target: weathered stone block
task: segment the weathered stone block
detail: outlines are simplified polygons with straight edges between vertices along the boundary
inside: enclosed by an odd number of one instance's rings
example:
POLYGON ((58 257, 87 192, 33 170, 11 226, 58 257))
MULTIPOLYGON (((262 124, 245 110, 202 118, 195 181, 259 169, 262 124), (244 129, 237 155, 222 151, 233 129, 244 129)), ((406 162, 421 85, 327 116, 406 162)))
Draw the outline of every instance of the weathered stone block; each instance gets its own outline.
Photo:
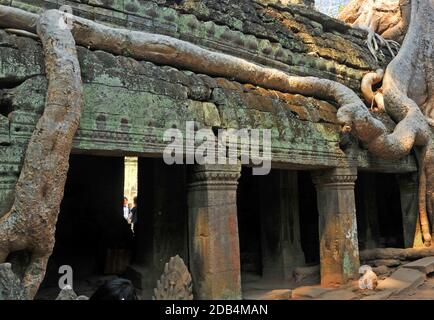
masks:
POLYGON ((406 290, 416 288, 420 285, 423 284, 426 278, 425 274, 417 270, 409 269, 405 268, 401 268, 396 271, 388 278, 380 282, 378 286, 377 285, 377 290, 392 290, 394 294, 398 294, 406 290))
POLYGON ((403 265, 404 268, 414 269, 426 274, 428 274, 434 272, 434 257, 427 257, 420 259, 407 264, 403 265))
POLYGON ((250 290, 246 292, 243 292, 243 299, 246 300, 288 300, 292 298, 292 290, 288 289, 279 289, 275 290, 250 290))
POLYGON ((302 297, 315 299, 324 294, 331 291, 333 289, 317 287, 305 286, 307 287, 300 287, 293 290, 293 297, 302 297))
POLYGON ((357 298, 357 296, 353 291, 346 289, 348 290, 334 290, 323 294, 318 298, 321 300, 353 300, 357 298))
POLYGON ((362 300, 385 300, 389 298, 394 292, 394 290, 386 290, 379 292, 375 294, 367 296, 361 299, 362 300))

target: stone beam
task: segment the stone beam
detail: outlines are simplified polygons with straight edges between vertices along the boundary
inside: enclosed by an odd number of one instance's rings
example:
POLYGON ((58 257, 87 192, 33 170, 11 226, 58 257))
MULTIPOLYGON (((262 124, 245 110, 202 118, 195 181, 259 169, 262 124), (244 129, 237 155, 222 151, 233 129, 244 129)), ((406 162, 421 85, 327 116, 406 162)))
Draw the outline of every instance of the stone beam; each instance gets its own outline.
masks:
POLYGON ((192 169, 188 191, 190 268, 192 274, 195 298, 202 300, 231 299, 241 299, 241 282, 240 259, 236 196, 241 167, 237 165, 196 165, 192 169))
POLYGON ((332 170, 316 172, 313 173, 313 179, 316 186, 319 216, 320 255, 321 273, 321 285, 326 286, 337 284, 342 284, 358 277, 358 271, 360 263, 359 257, 356 214, 354 188, 357 175, 356 169, 341 168, 337 168, 332 170))

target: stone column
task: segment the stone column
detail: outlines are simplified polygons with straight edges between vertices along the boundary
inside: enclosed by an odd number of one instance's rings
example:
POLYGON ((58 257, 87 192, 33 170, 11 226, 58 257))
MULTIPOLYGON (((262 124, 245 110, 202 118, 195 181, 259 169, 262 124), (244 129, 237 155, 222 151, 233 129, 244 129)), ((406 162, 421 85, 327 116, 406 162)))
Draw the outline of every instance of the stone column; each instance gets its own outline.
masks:
POLYGON ((356 169, 342 168, 337 168, 330 170, 313 173, 314 182, 316 186, 319 217, 320 254, 321 274, 321 285, 326 286, 345 283, 349 280, 358 278, 358 271, 360 263, 359 257, 355 201, 354 188, 357 175, 356 169))
POLYGON ((293 275, 293 269, 305 264, 304 255, 301 246, 299 216, 298 181, 296 171, 288 171, 281 170, 275 171, 268 175, 262 185, 261 191, 263 201, 261 202, 262 251, 263 273, 263 277, 284 280, 290 280, 293 275))
POLYGON ((420 231, 418 228, 419 224, 418 205, 418 173, 409 173, 405 174, 398 174, 397 178, 400 190, 401 206, 403 226, 403 234, 405 248, 410 248, 414 246, 423 246, 423 243, 420 231))
POLYGON ((238 229, 236 196, 241 167, 237 165, 196 165, 192 169, 188 191, 190 267, 193 280, 195 299, 208 299, 212 300, 219 299, 241 299, 241 284, 240 255, 238 229))

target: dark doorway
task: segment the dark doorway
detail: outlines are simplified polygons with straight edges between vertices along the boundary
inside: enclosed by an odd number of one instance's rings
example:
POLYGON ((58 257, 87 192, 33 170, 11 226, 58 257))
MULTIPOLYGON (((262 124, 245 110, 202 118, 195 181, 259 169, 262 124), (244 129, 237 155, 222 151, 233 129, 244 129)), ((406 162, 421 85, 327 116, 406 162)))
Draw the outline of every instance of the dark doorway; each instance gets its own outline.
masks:
POLYGON ((312 180, 311 173, 308 171, 299 171, 298 174, 299 198, 300 214, 300 225, 301 243, 305 256, 306 264, 311 265, 319 264, 320 260, 319 243, 319 220, 317 202, 316 190, 312 180))
POLYGON ((71 265, 73 272, 73 282, 74 290, 79 294, 91 295, 96 288, 102 283, 101 277, 121 275, 125 270, 129 262, 129 257, 132 244, 132 233, 130 227, 123 217, 122 205, 123 199, 124 157, 102 157, 82 155, 70 155, 70 166, 56 229, 56 241, 54 250, 49 262, 45 279, 38 294, 41 299, 47 298, 54 299, 59 292, 58 282, 59 278, 59 267, 63 265, 71 265))
POLYGON ((246 273, 253 273, 258 275, 262 275, 261 219, 261 188, 264 177, 260 176, 252 176, 252 168, 243 167, 239 181, 237 193, 238 226, 239 231, 241 272, 246 273))
POLYGON ((359 245, 360 250, 378 247, 391 247, 404 248, 403 226, 401 204, 399 185, 395 174, 374 173, 366 172, 359 172, 355 190, 359 245))
POLYGON ((187 165, 168 165, 160 158, 139 158, 138 165, 138 200, 137 207, 138 217, 137 230, 133 260, 127 275, 142 292, 142 298, 150 299, 157 282, 164 270, 165 264, 174 256, 179 255, 188 267, 189 262, 188 249, 188 233, 187 178, 187 165))
POLYGON ((292 279, 294 268, 306 265, 305 261, 300 233, 300 224, 300 215, 304 215, 304 208, 300 207, 300 194, 297 171, 273 169, 267 176, 253 176, 251 168, 243 168, 241 177, 239 181, 237 196, 239 235, 240 243, 241 269, 245 279, 253 275, 260 276, 265 279, 280 280, 286 281, 292 279))

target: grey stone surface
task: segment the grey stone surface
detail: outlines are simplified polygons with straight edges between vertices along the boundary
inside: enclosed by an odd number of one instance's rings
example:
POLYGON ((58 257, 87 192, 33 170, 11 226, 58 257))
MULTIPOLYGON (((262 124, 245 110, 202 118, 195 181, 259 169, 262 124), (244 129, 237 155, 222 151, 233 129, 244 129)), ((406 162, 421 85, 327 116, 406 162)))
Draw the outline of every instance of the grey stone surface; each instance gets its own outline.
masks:
POLYGON ((11 268, 11 263, 4 263, 0 265, 0 300, 21 300, 25 299, 24 289, 21 284, 19 280, 13 272, 11 268))
POLYGON ((289 289, 277 289, 275 290, 249 290, 245 292, 243 292, 243 299, 246 300, 287 300, 291 299, 292 295, 292 291, 289 289))
POLYGON ((420 259, 407 264, 403 265, 404 268, 414 269, 426 274, 428 274, 434 272, 434 257, 427 257, 420 259))
POLYGON ((311 298, 314 299, 318 298, 322 295, 333 290, 334 289, 318 287, 307 286, 305 287, 300 287, 293 290, 293 297, 311 298))
POLYGON ((89 297, 82 295, 78 296, 73 289, 69 286, 65 286, 59 293, 59 294, 55 300, 89 300, 89 297))
POLYGON ((301 283, 305 281, 315 281, 319 282, 320 280, 320 265, 314 265, 316 266, 311 266, 299 267, 295 268, 293 273, 294 275, 294 279, 296 283, 301 283))
POLYGON ((362 300, 385 300, 391 296, 394 292, 394 290, 383 290, 385 291, 378 292, 372 295, 367 296, 361 299, 362 300))
POLYGON ((383 266, 390 267, 396 267, 401 265, 403 263, 399 260, 395 259, 377 259, 368 262, 365 264, 371 265, 375 267, 383 266))
POLYGON ((388 271, 390 271, 388 267, 383 265, 384 266, 380 266, 372 268, 372 271, 377 275, 384 275, 388 273, 390 272, 388 271))
POLYGON ((409 269, 405 268, 401 268, 396 271, 388 278, 380 282, 376 290, 384 291, 382 290, 392 290, 394 294, 398 294, 406 290, 416 288, 420 285, 423 284, 426 278, 425 274, 417 270, 409 269))
POLYGON ((59 293, 59 294, 56 299, 57 300, 76 300, 78 297, 76 293, 74 291, 70 286, 65 286, 59 293))
POLYGON ((357 296, 353 291, 346 289, 348 290, 334 290, 323 294, 318 298, 321 300, 352 300, 357 298, 357 296))

